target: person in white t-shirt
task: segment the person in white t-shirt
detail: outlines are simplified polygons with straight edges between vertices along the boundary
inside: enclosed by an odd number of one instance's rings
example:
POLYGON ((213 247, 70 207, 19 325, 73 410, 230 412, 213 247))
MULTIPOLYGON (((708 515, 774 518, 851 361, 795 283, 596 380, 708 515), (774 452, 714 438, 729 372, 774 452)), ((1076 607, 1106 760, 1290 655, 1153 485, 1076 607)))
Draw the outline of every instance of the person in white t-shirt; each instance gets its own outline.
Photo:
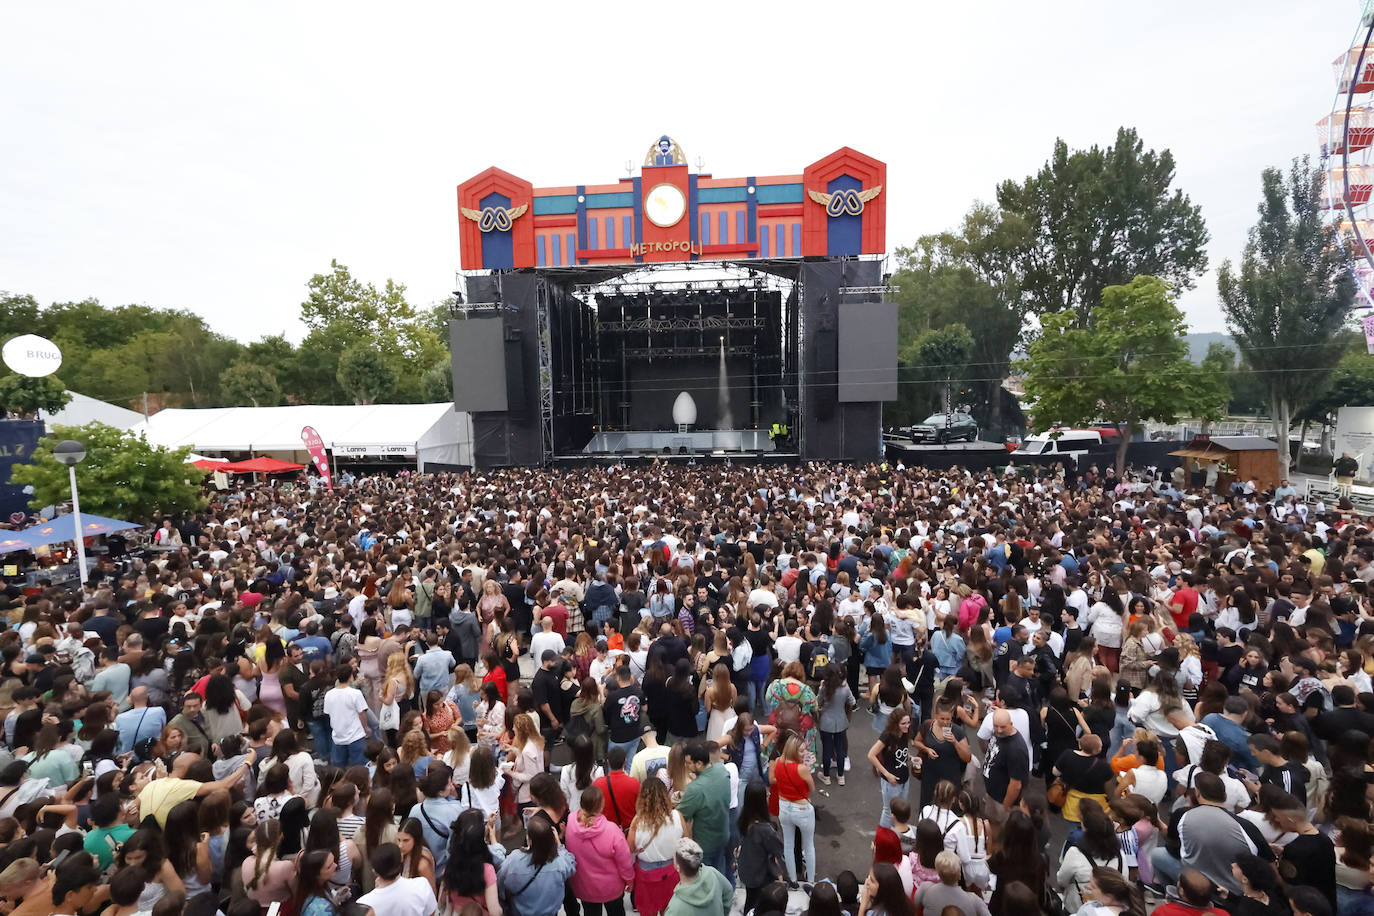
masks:
POLYGON ((369 730, 367 702, 360 691, 351 685, 352 671, 347 665, 340 670, 336 687, 326 693, 323 703, 323 709, 330 722, 333 745, 330 761, 336 766, 361 766, 367 762, 363 752, 369 730))
POLYGON ((394 843, 382 843, 369 853, 369 863, 376 876, 376 885, 374 890, 358 898, 358 903, 369 908, 371 916, 432 916, 438 908, 438 901, 429 879, 424 877, 401 878, 404 868, 400 847, 394 843))

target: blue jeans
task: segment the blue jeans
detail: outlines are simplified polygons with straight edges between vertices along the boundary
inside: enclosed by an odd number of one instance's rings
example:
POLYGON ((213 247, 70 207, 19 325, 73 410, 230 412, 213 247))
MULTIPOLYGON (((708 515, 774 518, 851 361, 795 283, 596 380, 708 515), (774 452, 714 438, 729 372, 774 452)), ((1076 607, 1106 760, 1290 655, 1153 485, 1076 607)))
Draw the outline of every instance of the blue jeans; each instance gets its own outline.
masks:
POLYGON ((732 858, 730 849, 728 844, 709 850, 703 850, 703 862, 717 869, 723 875, 734 884, 734 869, 730 862, 732 858))
POLYGON ((826 776, 830 775, 830 765, 833 759, 840 775, 844 774, 845 760, 848 755, 847 731, 833 732, 827 732, 821 731, 822 754, 821 758, 822 774, 826 776))
POLYGON ((366 743, 366 737, 345 745, 333 744, 331 758, 332 765, 340 767, 361 766, 366 764, 364 750, 366 743))
POLYGON ((783 836, 785 866, 790 881, 797 881, 801 880, 814 883, 816 879, 816 870, 814 836, 815 832, 815 808, 808 803, 792 802, 784 799, 779 801, 779 821, 783 836), (798 878, 796 866, 795 845, 795 834, 797 829, 801 830, 802 853, 806 876, 798 878))
POLYGON ((1153 850, 1151 854, 1151 864, 1156 884, 1163 886, 1176 884, 1182 871, 1183 866, 1179 859, 1170 854, 1164 847, 1160 846, 1153 850))
POLYGON ((639 748, 641 740, 638 736, 626 742, 620 742, 608 741, 608 750, 614 748, 621 748, 625 750, 626 756, 626 770, 628 768, 639 748))
POLYGON ((314 754, 316 759, 322 760, 331 758, 333 746, 331 728, 327 720, 309 722, 309 729, 313 738, 314 754))
POLYGON ((880 780, 881 798, 880 826, 891 828, 894 822, 890 807, 891 800, 897 797, 908 798, 909 780, 893 785, 886 778, 880 780))

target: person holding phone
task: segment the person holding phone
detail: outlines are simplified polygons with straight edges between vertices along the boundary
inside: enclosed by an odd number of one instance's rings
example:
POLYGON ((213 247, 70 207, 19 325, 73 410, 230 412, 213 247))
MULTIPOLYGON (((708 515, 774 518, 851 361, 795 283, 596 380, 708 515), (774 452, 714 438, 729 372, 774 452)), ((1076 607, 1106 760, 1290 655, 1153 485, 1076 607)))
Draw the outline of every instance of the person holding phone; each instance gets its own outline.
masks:
POLYGON ((942 697, 935 705, 933 717, 923 722, 913 741, 914 749, 925 759, 920 778, 921 789, 920 808, 924 809, 933 799, 935 788, 942 781, 948 781, 956 786, 960 784, 963 771, 972 756, 963 726, 954 724, 955 704, 942 697))

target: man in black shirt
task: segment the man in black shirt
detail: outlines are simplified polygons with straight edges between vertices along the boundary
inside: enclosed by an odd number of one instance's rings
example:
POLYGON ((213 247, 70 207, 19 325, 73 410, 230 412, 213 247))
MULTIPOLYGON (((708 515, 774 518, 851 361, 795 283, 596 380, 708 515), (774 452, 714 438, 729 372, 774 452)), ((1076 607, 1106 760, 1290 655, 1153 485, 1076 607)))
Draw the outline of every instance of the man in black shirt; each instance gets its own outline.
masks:
POLYGON ((1022 789, 1029 777, 1030 764, 1024 741, 1017 733, 1010 714, 1006 710, 998 709, 993 712, 993 725, 994 739, 990 744, 984 770, 985 786, 987 797, 987 817, 1000 823, 1005 820, 1008 813, 1019 801, 1022 789))
POLYGON ((638 749, 643 726, 648 720, 645 714, 645 695, 639 686, 635 684, 628 666, 622 665, 615 670, 615 686, 607 690, 604 709, 608 732, 608 748, 620 747, 626 751, 626 760, 631 760, 638 749))
POLYGON ((1254 792, 1258 795, 1259 787, 1266 784, 1274 785, 1296 797, 1305 801, 1307 794, 1308 771, 1302 765, 1288 760, 1282 756, 1279 740, 1266 733, 1250 735, 1248 742, 1254 756, 1262 764, 1257 783, 1251 783, 1254 792))
POLYGON ((1314 732, 1321 738, 1329 743, 1339 740, 1341 736, 1351 731, 1359 731, 1369 735, 1374 733, 1374 715, 1359 707, 1356 702, 1355 690, 1350 685, 1340 684, 1331 689, 1333 709, 1320 712, 1312 722, 1314 732))
POLYGON ((543 726, 541 730, 547 740, 561 728, 562 724, 555 712, 561 706, 560 681, 557 671, 559 655, 551 649, 547 649, 542 653, 540 669, 535 672, 531 686, 535 710, 539 713, 543 726))
POLYGON ((1286 882, 1295 885, 1305 885, 1319 890, 1331 908, 1332 914, 1337 912, 1336 854, 1332 840, 1316 828, 1309 819, 1305 801, 1299 796, 1275 804, 1271 816, 1279 830, 1297 835, 1283 847, 1279 861, 1279 872, 1286 882))

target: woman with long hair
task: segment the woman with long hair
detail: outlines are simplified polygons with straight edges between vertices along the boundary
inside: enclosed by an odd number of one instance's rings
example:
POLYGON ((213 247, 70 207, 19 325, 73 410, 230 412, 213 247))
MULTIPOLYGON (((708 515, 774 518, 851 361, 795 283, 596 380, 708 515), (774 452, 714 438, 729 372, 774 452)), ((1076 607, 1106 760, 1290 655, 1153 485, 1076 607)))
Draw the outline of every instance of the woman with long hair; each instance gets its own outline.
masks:
POLYGON ((205 700, 203 710, 205 734, 211 743, 216 744, 224 738, 237 735, 243 732, 245 721, 244 717, 250 705, 246 697, 236 689, 231 678, 222 673, 210 677, 205 686, 205 700))
POLYGON ((1097 644, 1097 654, 1103 665, 1114 674, 1119 671, 1125 621, 1125 610, 1118 594, 1114 588, 1106 588, 1103 592, 1101 598, 1090 607, 1084 621, 1091 629, 1097 644))
POLYGON ((527 847, 510 853, 498 871, 498 888, 502 898, 521 916, 555 916, 563 903, 565 886, 577 867, 576 861, 566 849, 560 848, 558 837, 552 825, 542 818, 531 818, 526 830, 527 847))
POLYGON ((993 916, 1024 916, 1007 908, 1006 896, 1009 885, 1019 882, 1029 888, 1036 901, 1042 898, 1048 871, 1039 834, 1030 816, 1018 809, 1012 809, 1002 827, 999 838, 999 849, 988 858, 988 870, 997 877, 997 885, 989 902, 989 908, 993 916))
POLYGON ((412 769, 418 779, 427 771, 429 764, 434 758, 425 732, 419 727, 414 727, 403 734, 398 755, 399 764, 412 769))
POLYGON ((467 778, 458 792, 458 797, 470 807, 474 807, 480 810, 486 819, 499 814, 501 794, 506 781, 505 775, 497 765, 495 756, 489 747, 478 745, 469 756, 467 778))
POLYGON ((784 860, 790 881, 814 883, 816 879, 815 832, 816 814, 811 799, 814 788, 814 781, 810 768, 803 763, 803 746, 801 736, 789 735, 786 739, 781 755, 772 765, 770 782, 779 786, 779 823, 783 832, 784 860), (805 875, 801 877, 797 874, 794 847, 797 831, 801 834, 802 853, 805 875))
POLYGON ((257 701, 283 716, 287 715, 285 698, 279 676, 286 663, 286 651, 280 639, 274 634, 265 641, 262 657, 256 661, 257 675, 259 680, 257 701))
POLYGON ((399 826, 396 838, 396 842, 401 852, 403 865, 402 878, 422 877, 429 881, 432 890, 437 893, 437 883, 435 869, 435 861, 432 851, 428 848, 419 819, 409 816, 399 826))
POLYGON ((865 607, 865 616, 861 622, 859 648, 863 655, 863 663, 869 685, 874 684, 891 663, 893 646, 888 635, 884 618, 874 608, 872 602, 866 602, 865 607))
POLYGON ((1179 633, 1175 639, 1174 648, 1178 651, 1179 667, 1176 676, 1184 702, 1191 706, 1196 704, 1199 691, 1203 684, 1203 671, 1199 647, 1193 637, 1187 633, 1179 633))
POLYGON ((141 828, 126 840, 116 860, 118 868, 133 867, 141 868, 149 877, 138 901, 139 910, 150 911, 154 905, 166 895, 184 892, 184 882, 167 856, 163 833, 157 829, 141 828))
POLYGON ((307 850, 299 859, 297 885, 293 898, 295 913, 299 916, 338 916, 339 912, 333 898, 334 880, 339 870, 337 854, 326 849, 307 850))
POLYGON ((511 747, 514 754, 514 763, 508 775, 516 790, 517 805, 521 808, 529 807, 534 804, 530 794, 530 781, 536 776, 545 772, 544 753, 544 741, 530 717, 525 715, 516 715, 513 729, 513 739, 511 747))
POLYGON ((830 785, 830 765, 834 762, 840 786, 845 784, 845 772, 848 759, 848 729, 851 715, 857 707, 857 702, 848 682, 846 669, 836 664, 830 664, 820 690, 818 724, 821 737, 821 782, 830 785))
POLYGON ((754 780, 745 786, 740 807, 738 826, 741 842, 738 858, 738 879, 745 889, 743 913, 748 914, 753 910, 763 887, 771 882, 785 878, 786 870, 783 864, 784 846, 778 827, 773 823, 768 806, 768 790, 765 782, 754 780))
POLYGON ((959 818, 958 822, 949 829, 945 836, 945 844, 957 854, 961 862, 963 878, 966 885, 977 893, 984 894, 992 881, 988 865, 989 847, 989 826, 986 820, 980 816, 981 799, 965 788, 958 792, 956 808, 959 818))
POLYGON ((408 710, 409 700, 415 689, 415 681, 404 652, 394 652, 387 658, 386 669, 381 685, 379 719, 379 726, 383 730, 388 744, 395 746, 401 717, 408 710))
POLYGON ((168 859, 183 884, 188 904, 188 913, 203 913, 205 904, 209 904, 210 912, 214 910, 214 900, 209 896, 212 892, 213 869, 209 851, 208 837, 202 838, 198 819, 199 803, 193 799, 177 803, 168 811, 164 829, 164 841, 168 859))
POLYGON ((596 680, 589 676, 581 680, 577 696, 569 706, 569 722, 576 721, 586 724, 590 731, 589 735, 593 748, 594 755, 597 760, 604 760, 607 752, 608 727, 606 721, 600 686, 596 680))
POLYGON ((643 916, 659 916, 666 908, 677 883, 678 876, 672 865, 672 856, 678 840, 684 835, 684 822, 671 801, 667 787, 659 779, 645 779, 637 799, 635 815, 627 832, 631 850, 635 858, 634 899, 635 909, 643 916))
POLYGON ((293 791, 304 799, 309 807, 314 808, 319 801, 321 788, 313 757, 310 752, 301 748, 296 732, 284 729, 273 738, 271 757, 258 767, 262 773, 277 763, 287 767, 293 791))
MULTIPOLYGON (((1078 912, 1079 916, 1145 916, 1146 910, 1140 889, 1114 868, 1100 866, 1093 868, 1085 889, 1087 900, 1078 912)), ((1228 909, 1235 916, 1241 916, 1235 909, 1228 909)))
POLYGON ((476 706, 478 721, 478 740, 480 744, 494 750, 499 746, 501 737, 505 729, 506 703, 497 684, 490 681, 484 681, 481 688, 481 699, 476 706))
POLYGON ((575 809, 579 803, 583 792, 597 780, 605 775, 603 768, 597 764, 591 739, 585 735, 577 735, 567 742, 572 761, 563 767, 560 773, 560 787, 564 793, 570 809, 575 809))
POLYGON ((429 739, 429 744, 435 756, 445 755, 450 748, 450 731, 456 727, 461 728, 461 719, 458 707, 451 701, 447 699, 442 691, 436 689, 429 691, 424 699, 424 707, 422 713, 422 726, 429 739))
POLYGON ((684 739, 694 738, 699 734, 698 715, 700 708, 700 699, 691 663, 688 659, 679 658, 675 664, 673 672, 664 687, 665 700, 668 705, 666 721, 668 729, 667 743, 676 743, 684 739))
MULTIPOLYGON (((707 740, 718 740, 724 735, 726 722, 734 717, 733 706, 739 692, 731 680, 731 673, 727 661, 719 661, 711 669, 711 677, 705 693, 704 700, 708 713, 706 732, 707 740)), ((724 631, 717 631, 718 639, 725 636, 724 631)), ((728 638, 726 644, 728 648, 728 638)))
POLYGON ((355 841, 343 839, 338 830, 337 813, 331 808, 323 808, 316 811, 310 821, 304 845, 304 851, 321 850, 335 853, 336 870, 329 882, 338 890, 346 889, 351 882, 353 865, 359 861, 360 857, 355 841))
POLYGON ((495 821, 485 819, 479 810, 469 808, 461 813, 453 826, 448 846, 448 855, 441 883, 441 893, 448 895, 449 911, 460 914, 467 905, 475 906, 482 916, 502 916, 497 885, 497 871, 490 847, 498 842, 495 821))
POLYGON ((910 762, 910 753, 913 737, 911 730, 911 714, 898 708, 889 718, 877 740, 870 748, 867 757, 880 779, 881 799, 880 826, 890 828, 894 824, 890 808, 891 799, 898 797, 907 798, 911 773, 910 762))
POLYGON ((453 770, 453 780, 455 787, 460 787, 467 783, 473 746, 461 722, 455 722, 448 732, 448 748, 439 758, 453 770))
POLYGON ((73 782, 80 777, 80 768, 71 754, 62 749, 62 728, 70 734, 72 725, 70 721, 57 724, 42 725, 33 740, 32 750, 22 758, 30 763, 27 773, 29 779, 47 778, 52 785, 65 785, 73 782))
POLYGON ((914 916, 914 907, 906 891, 901 877, 894 866, 884 861, 873 864, 861 891, 860 906, 860 916, 914 916))
POLYGON ((240 869, 244 888, 247 895, 265 909, 273 903, 287 903, 291 898, 291 891, 297 875, 297 866, 294 857, 278 858, 278 850, 282 837, 281 827, 276 819, 258 821, 248 842, 249 857, 243 861, 240 869))
POLYGON ((384 844, 396 842, 397 828, 395 818, 395 804, 390 790, 386 788, 377 788, 370 794, 367 804, 363 828, 353 838, 360 852, 359 883, 364 893, 370 892, 375 886, 375 875, 370 866, 371 853, 384 844))
POLYGON ((1129 719, 1142 725, 1158 736, 1163 747, 1166 774, 1171 774, 1178 768, 1173 746, 1181 730, 1194 722, 1193 713, 1182 698, 1179 683, 1173 671, 1161 668, 1148 687, 1131 701, 1129 709, 1129 719))
POLYGON ((1115 823, 1098 802, 1091 799, 1084 799, 1079 806, 1082 832, 1077 842, 1064 851, 1055 879, 1062 890, 1066 910, 1076 912, 1084 901, 1084 893, 1096 868, 1106 866, 1116 871, 1123 879, 1128 877, 1128 866, 1118 841, 1115 823))

